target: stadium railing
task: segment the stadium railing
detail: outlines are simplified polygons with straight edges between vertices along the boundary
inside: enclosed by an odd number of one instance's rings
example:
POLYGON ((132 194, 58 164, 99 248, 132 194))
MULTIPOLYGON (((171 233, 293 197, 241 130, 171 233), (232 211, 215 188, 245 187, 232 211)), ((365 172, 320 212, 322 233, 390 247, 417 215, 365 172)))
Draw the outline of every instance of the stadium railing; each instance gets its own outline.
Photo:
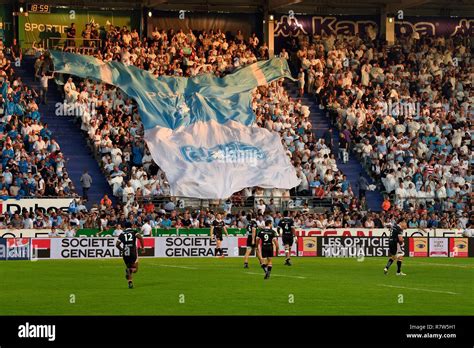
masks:
MULTIPOLYGON (((157 236, 210 236, 210 228, 192 228, 175 227, 171 228, 152 228, 152 236, 156 237, 157 236)), ((79 229, 76 234, 76 237, 93 237, 97 236, 100 231, 98 228, 86 228, 82 229, 79 229)), ((227 228, 228 234, 231 236, 241 235, 245 235, 247 229, 233 228, 227 228)), ((107 229, 109 230, 102 231, 99 236, 103 237, 112 236, 114 229, 107 229)))
MULTIPOLYGON (((456 211, 462 209, 456 209, 457 198, 445 198, 441 199, 433 197, 432 198, 416 197, 401 197, 393 193, 391 203, 397 206, 401 206, 405 210, 409 209, 411 204, 413 208, 417 209, 421 207, 428 208, 432 207, 439 211, 456 211), (452 208, 446 207, 446 203, 450 202, 449 206, 452 208)), ((467 196, 463 198, 463 203, 467 204, 467 196)))
POLYGON ((74 38, 52 37, 47 39, 45 49, 61 50, 69 52, 85 54, 92 52, 98 49, 102 48, 103 39, 94 39, 74 38), (71 44, 74 43, 74 45, 71 44))
MULTIPOLYGON (((268 205, 273 198, 273 204, 276 210, 281 212, 285 210, 300 210, 304 208, 307 203, 307 209, 324 211, 331 208, 333 202, 333 198, 320 198, 313 196, 290 196, 286 197, 272 196, 252 196, 248 197, 231 197, 230 201, 232 204, 232 211, 249 210, 257 209, 257 205, 261 199, 268 205)), ((139 199, 139 203, 151 201, 156 207, 164 206, 171 201, 175 205, 175 209, 181 210, 188 209, 197 209, 201 210, 208 209, 224 209, 227 200, 211 199, 204 199, 185 197, 157 196, 139 199)))

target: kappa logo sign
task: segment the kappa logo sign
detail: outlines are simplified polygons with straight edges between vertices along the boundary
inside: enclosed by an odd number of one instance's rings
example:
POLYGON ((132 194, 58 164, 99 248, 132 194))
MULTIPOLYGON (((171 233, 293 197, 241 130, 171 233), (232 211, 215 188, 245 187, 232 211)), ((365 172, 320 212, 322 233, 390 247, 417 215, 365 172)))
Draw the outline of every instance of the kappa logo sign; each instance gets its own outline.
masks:
POLYGON ((36 325, 26 322, 25 324, 18 327, 18 338, 46 338, 50 341, 55 341, 56 335, 56 329, 55 325, 36 325))

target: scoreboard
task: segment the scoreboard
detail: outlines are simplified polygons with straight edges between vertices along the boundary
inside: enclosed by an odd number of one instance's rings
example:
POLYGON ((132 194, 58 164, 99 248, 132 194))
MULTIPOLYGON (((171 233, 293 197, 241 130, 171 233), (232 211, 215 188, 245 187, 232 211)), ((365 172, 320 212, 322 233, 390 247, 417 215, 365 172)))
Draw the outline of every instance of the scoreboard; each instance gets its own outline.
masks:
POLYGON ((51 8, 50 5, 44 4, 33 4, 29 3, 27 7, 27 12, 38 13, 49 13, 51 12, 51 8))

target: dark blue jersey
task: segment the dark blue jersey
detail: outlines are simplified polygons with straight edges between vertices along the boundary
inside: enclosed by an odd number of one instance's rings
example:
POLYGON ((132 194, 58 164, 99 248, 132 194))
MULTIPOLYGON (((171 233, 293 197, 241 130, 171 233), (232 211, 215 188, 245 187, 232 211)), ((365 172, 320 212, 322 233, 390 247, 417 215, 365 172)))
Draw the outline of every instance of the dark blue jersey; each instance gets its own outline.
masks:
POLYGON ((258 234, 258 239, 259 237, 262 241, 262 247, 271 247, 273 243, 274 242, 272 242, 274 238, 277 238, 276 232, 272 229, 268 228, 263 228, 258 234))
POLYGON ((138 233, 134 230, 125 230, 124 232, 120 234, 118 238, 119 240, 123 245, 123 252, 124 256, 128 256, 130 255, 137 254, 137 239, 136 234, 138 233))
POLYGON ((293 219, 289 218, 290 217, 286 217, 282 219, 281 219, 278 225, 282 230, 282 235, 285 236, 292 236, 293 234, 293 230, 294 223, 293 219))
POLYGON ((251 220, 248 224, 246 228, 246 232, 247 236, 251 236, 252 234, 252 232, 254 228, 257 229, 257 224, 255 220, 251 220))
POLYGON ((402 236, 403 232, 402 228, 399 225, 395 224, 391 226, 390 233, 390 241, 393 242, 399 242, 399 236, 402 236))

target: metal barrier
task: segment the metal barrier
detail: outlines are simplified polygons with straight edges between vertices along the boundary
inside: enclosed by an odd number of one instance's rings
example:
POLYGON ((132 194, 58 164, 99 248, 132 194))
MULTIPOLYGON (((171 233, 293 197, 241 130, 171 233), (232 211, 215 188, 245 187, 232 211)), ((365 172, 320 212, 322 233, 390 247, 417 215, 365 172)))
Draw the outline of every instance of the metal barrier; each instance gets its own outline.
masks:
POLYGON ((74 38, 52 37, 47 39, 46 49, 61 50, 67 52, 71 52, 78 53, 86 55, 94 52, 98 49, 101 49, 103 40, 101 39, 94 39, 74 38))
MULTIPOLYGON (((441 199, 434 197, 429 198, 421 197, 401 197, 393 193, 391 196, 392 197, 391 202, 394 206, 398 207, 404 210, 409 210, 411 204, 413 208, 417 209, 421 207, 428 208, 433 207, 438 212, 442 211, 444 212, 453 211, 457 211, 456 207, 456 203, 457 199, 453 198, 445 198, 441 199)), ((464 196, 463 199, 463 203, 467 204, 468 196, 464 196)))
MULTIPOLYGON (((311 210, 325 211, 330 209, 333 204, 332 198, 320 198, 313 196, 289 196, 287 197, 257 196, 246 197, 230 197, 231 209, 234 213, 243 210, 257 210, 257 206, 262 198, 267 208, 271 200, 273 200, 274 209, 281 212, 285 210, 300 210, 304 208, 311 210)), ((196 209, 202 210, 211 209, 217 210, 224 209, 227 204, 227 200, 211 199, 204 199, 185 197, 159 196, 148 198, 143 198, 139 200, 140 204, 150 200, 156 207, 163 208, 167 203, 172 202, 177 210, 196 209)))

